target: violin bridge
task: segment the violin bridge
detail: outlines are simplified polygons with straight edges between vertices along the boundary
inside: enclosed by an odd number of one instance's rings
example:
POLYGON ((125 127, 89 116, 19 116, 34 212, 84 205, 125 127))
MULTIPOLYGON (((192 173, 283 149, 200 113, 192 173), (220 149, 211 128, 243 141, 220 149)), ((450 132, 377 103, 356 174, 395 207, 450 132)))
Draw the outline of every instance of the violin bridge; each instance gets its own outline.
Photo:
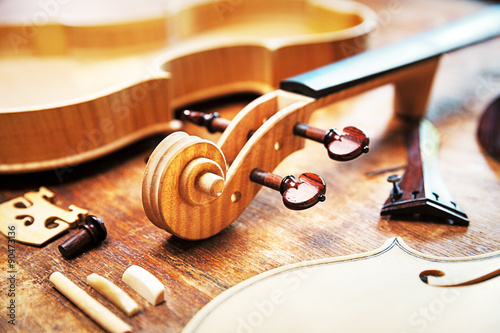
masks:
POLYGON ((440 141, 438 132, 431 122, 424 119, 414 126, 410 133, 408 145, 408 165, 405 173, 399 182, 394 182, 394 178, 388 180, 394 183, 394 187, 381 210, 381 216, 414 217, 451 224, 465 226, 469 226, 469 219, 453 198, 439 172, 438 153, 440 141))
POLYGON ((41 246, 50 240, 56 237, 70 228, 76 228, 81 216, 86 215, 88 211, 73 205, 69 206, 69 210, 62 209, 51 202, 55 194, 44 187, 42 187, 37 191, 28 192, 21 196, 0 204, 0 231, 9 238, 12 237, 18 242, 30 245, 41 246))

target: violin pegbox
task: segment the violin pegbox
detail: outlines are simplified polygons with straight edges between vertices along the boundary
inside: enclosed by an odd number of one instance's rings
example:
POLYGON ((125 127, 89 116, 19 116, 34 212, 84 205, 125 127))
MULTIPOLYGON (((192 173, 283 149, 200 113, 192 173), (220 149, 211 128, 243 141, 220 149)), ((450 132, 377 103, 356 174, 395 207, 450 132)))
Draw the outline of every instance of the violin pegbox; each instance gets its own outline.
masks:
MULTIPOLYGON (((327 150, 328 155, 330 159, 343 162, 352 160, 369 151, 369 137, 359 128, 352 126, 345 127, 342 132, 334 128, 326 130, 298 122, 293 126, 293 134, 300 137, 318 142, 323 144, 327 150)), ((224 132, 230 124, 229 120, 220 117, 218 113, 203 113, 198 111, 184 110, 177 114, 177 118, 205 128, 211 133, 224 132)), ((246 134, 248 139, 252 134, 253 130, 246 134)))
POLYGON ((368 150, 369 139, 363 132, 353 127, 345 127, 343 133, 333 130, 320 130, 306 124, 311 114, 318 106, 314 99, 279 90, 256 99, 242 110, 230 121, 222 118, 218 115, 185 110, 177 115, 179 120, 188 121, 207 128, 210 132, 223 132, 217 144, 179 132, 169 135, 153 152, 146 168, 143 184, 143 203, 148 218, 157 226, 181 238, 192 240, 208 238, 218 233, 239 217, 264 185, 280 193, 285 207, 294 210, 308 209, 326 199, 326 183, 320 176, 313 173, 304 173, 296 178, 291 175, 285 177, 271 173, 284 158, 305 147, 305 139, 319 140, 328 150, 330 158, 339 161, 352 160, 368 150), (306 128, 297 134, 296 127, 306 128))

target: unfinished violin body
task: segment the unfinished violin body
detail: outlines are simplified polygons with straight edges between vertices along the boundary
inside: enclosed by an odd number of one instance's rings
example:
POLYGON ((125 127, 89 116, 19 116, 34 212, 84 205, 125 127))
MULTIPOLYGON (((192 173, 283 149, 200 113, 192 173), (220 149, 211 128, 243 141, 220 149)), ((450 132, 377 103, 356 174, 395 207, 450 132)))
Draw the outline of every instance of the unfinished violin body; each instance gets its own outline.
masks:
POLYGON ((298 263, 274 269, 251 278, 229 289, 215 298, 196 314, 182 332, 186 333, 221 332, 376 332, 495 332, 500 326, 500 318, 497 314, 500 302, 500 252, 473 257, 459 258, 442 258, 425 255, 410 248, 399 238, 390 239, 379 249, 363 254, 298 263))
MULTIPOLYGON (((4 83, 0 85, 0 173, 37 171, 74 165, 108 153, 146 136, 179 128, 178 122, 172 123, 174 109, 184 104, 241 91, 263 93, 274 90, 282 79, 352 55, 366 49, 366 37, 375 24, 373 12, 363 5, 347 1, 337 2, 298 0, 255 0, 222 2, 205 1, 192 6, 158 13, 154 16, 133 18, 134 8, 128 8, 128 16, 115 18, 109 23, 100 23, 106 19, 89 14, 90 20, 74 20, 80 16, 64 16, 65 10, 76 2, 58 9, 60 21, 41 20, 37 11, 23 16, 33 17, 34 25, 7 23, 0 26, 0 73, 4 83)), ((118 6, 116 12, 127 11, 126 6, 118 6)))

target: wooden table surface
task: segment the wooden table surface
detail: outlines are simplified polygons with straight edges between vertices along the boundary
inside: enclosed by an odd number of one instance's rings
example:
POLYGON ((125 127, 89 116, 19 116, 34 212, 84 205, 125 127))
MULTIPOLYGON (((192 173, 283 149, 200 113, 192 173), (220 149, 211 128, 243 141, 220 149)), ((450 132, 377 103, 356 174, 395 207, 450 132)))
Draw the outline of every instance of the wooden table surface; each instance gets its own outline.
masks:
MULTIPOLYGON (((103 244, 72 260, 63 259, 56 247, 74 233, 67 234, 40 248, 16 244, 16 329, 21 332, 96 332, 101 328, 52 287, 48 279, 51 272, 60 271, 126 321, 138 332, 179 332, 202 307, 221 292, 255 275, 283 265, 309 260, 361 253, 380 247, 387 238, 399 236, 411 247, 424 253, 446 257, 472 256, 500 250, 500 165, 481 151, 475 136, 479 115, 500 90, 500 38, 442 56, 427 115, 441 133, 440 167, 445 181, 456 200, 470 218, 470 227, 391 220, 380 217, 380 209, 392 189, 383 170, 406 165, 405 139, 398 122, 392 118, 392 89, 385 87, 318 111, 313 115, 312 124, 326 128, 352 125, 362 127, 371 137, 370 153, 354 161, 343 163, 328 160, 321 145, 308 142, 305 149, 287 158, 275 172, 282 175, 314 172, 324 177, 327 183, 327 201, 305 211, 298 212, 285 209, 277 192, 264 188, 235 222, 219 234, 207 240, 191 242, 174 237, 150 223, 142 209, 141 188, 145 157, 163 137, 157 136, 142 141, 104 158, 64 170, 63 175, 53 172, 0 176, 0 203, 45 185, 56 194, 56 203, 63 208, 73 204, 86 209, 106 222, 108 237, 103 244), (154 307, 135 294, 141 310, 135 317, 128 318, 86 284, 86 276, 96 271, 133 294, 121 281, 121 274, 132 264, 143 266, 166 285, 166 303, 154 307)), ((373 34, 373 47, 399 40, 481 8, 486 3, 475 1, 437 0, 414 1, 406 0, 361 0, 379 13, 379 23, 373 34)), ((240 95, 193 106, 204 111, 216 110, 229 118, 256 96, 240 95)), ((15 328, 7 323, 5 288, 2 288, 1 332, 15 328)), ((7 240, 0 242, 3 279, 6 274, 7 240)), ((218 135, 209 136, 202 130, 187 125, 186 131, 216 140, 218 135)))

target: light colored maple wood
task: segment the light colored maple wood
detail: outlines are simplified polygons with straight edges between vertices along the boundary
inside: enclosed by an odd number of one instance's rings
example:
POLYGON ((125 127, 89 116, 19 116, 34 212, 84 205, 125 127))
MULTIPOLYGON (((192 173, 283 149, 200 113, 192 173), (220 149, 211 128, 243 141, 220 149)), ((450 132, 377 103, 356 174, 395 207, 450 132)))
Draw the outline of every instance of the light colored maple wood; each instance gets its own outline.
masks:
POLYGON ((93 273, 87 276, 87 283, 110 301, 130 317, 137 313, 139 311, 139 307, 135 301, 126 293, 120 288, 116 285, 107 279, 95 273, 93 273))
POLYGON ((133 332, 130 326, 93 298, 75 284, 60 272, 55 272, 50 275, 49 280, 59 291, 102 327, 109 332, 133 332))
POLYGON ((195 185, 196 189, 204 193, 215 197, 219 196, 222 192, 224 187, 224 179, 220 176, 211 172, 207 172, 198 178, 198 180, 195 185))
MULTIPOLYGON (((158 212, 151 213, 149 204, 144 206, 148 216, 162 216, 161 227, 179 237, 192 240, 207 238, 221 231, 237 218, 260 190, 261 186, 249 181, 251 171, 256 168, 271 172, 288 156, 294 152, 303 148, 305 140, 293 134, 293 126, 297 123, 308 123, 309 119, 314 111, 329 104, 343 100, 384 85, 393 84, 399 88, 404 82, 418 82, 425 85, 419 86, 418 90, 412 89, 410 94, 405 92, 399 95, 400 89, 395 88, 395 112, 409 117, 423 117, 436 68, 438 57, 399 70, 395 70, 366 82, 316 100, 308 97, 280 90, 269 93, 257 99, 239 112, 219 139, 218 145, 229 165, 223 191, 219 196, 201 204, 193 204, 193 200, 185 200, 186 196, 181 193, 198 193, 193 182, 189 183, 186 178, 181 176, 186 163, 169 162, 146 169, 144 179, 154 178, 151 172, 161 174, 162 185, 154 187, 143 186, 143 197, 150 198, 158 212), (403 107, 412 104, 411 109, 403 107), (248 133, 253 133, 248 141, 248 133), (179 185, 183 192, 179 193, 179 185)), ((192 159, 192 147, 167 138, 163 145, 168 146, 159 150, 157 159, 169 159, 171 154, 181 161, 192 159)), ((185 140, 197 141, 191 137, 185 140)))
MULTIPOLYGON (((322 175, 327 183, 327 201, 304 212, 291 211, 280 205, 281 199, 273 190, 262 189, 238 219, 216 236, 200 242, 183 241, 150 223, 144 213, 140 197, 140 190, 144 169, 144 159, 162 138, 157 136, 95 162, 79 166, 62 174, 51 172, 32 175, 0 175, 0 201, 6 201, 32 190, 40 184, 50 187, 63 208, 72 203, 89 209, 107 224, 108 238, 97 248, 72 260, 63 260, 57 248, 62 239, 40 248, 16 244, 16 327, 7 324, 8 316, 2 314, 0 325, 8 332, 98 332, 100 327, 57 291, 47 279, 56 267, 104 305, 108 301, 84 283, 87 276, 96 271, 114 281, 119 281, 121 273, 132 263, 137 262, 169 286, 166 291, 167 304, 154 307, 141 297, 132 295, 143 310, 137 315, 129 318, 109 306, 138 332, 179 332, 202 307, 225 290, 262 272, 297 262, 363 253, 379 247, 387 238, 401 236, 413 249, 442 258, 468 256, 499 251, 500 229, 498 225, 500 193, 500 164, 484 155, 474 138, 477 122, 481 113, 499 92, 496 78, 500 70, 498 59, 499 39, 445 55, 441 60, 428 115, 441 133, 440 167, 449 189, 471 219, 470 227, 423 223, 381 218, 379 212, 393 185, 386 183, 387 170, 404 165, 407 160, 405 134, 392 114, 392 89, 386 87, 326 107, 313 113, 310 124, 322 128, 356 125, 370 134, 370 153, 353 162, 338 163, 325 160, 325 150, 319 143, 307 142, 306 148, 291 155, 278 166, 276 174, 297 174, 305 170, 322 175)), ((403 0, 395 2, 380 0, 361 0, 380 14, 381 20, 372 39, 373 47, 382 46, 411 36, 480 9, 486 2, 471 0, 403 0)), ((216 111, 229 120, 251 101, 248 95, 199 105, 201 111, 216 111)), ((186 124, 185 132, 215 141, 220 137, 186 124)), ((370 294, 358 297, 357 305, 372 299, 370 294)), ((486 297, 469 302, 472 311, 486 297)), ((0 242, 1 253, 8 253, 7 241, 0 242)), ((451 316, 446 318, 451 324, 457 317, 451 316)), ((362 272, 365 281, 372 277, 362 272)), ((352 323, 360 322, 357 316, 352 323)))
POLYGON ((87 210, 82 209, 74 205, 70 205, 68 210, 62 209, 51 202, 54 197, 54 193, 44 187, 40 187, 39 191, 31 191, 26 193, 22 196, 2 203, 0 205, 0 231, 7 236, 13 234, 16 241, 26 244, 40 246, 46 243, 52 239, 65 232, 70 228, 76 228, 82 216, 87 215, 87 210))
MULTIPOLYGON (((499 274, 500 251, 486 255, 458 258, 442 258, 422 254, 410 248, 399 238, 389 240, 379 249, 362 254, 297 263, 277 268, 251 278, 229 289, 214 299, 198 312, 185 328, 183 333, 206 332, 325 332, 337 331, 342 332, 366 332, 370 331, 409 332, 419 331, 434 332, 452 331, 457 332, 493 332, 500 324, 500 320, 495 312, 500 304, 499 291, 500 279, 497 277, 487 281, 477 281, 466 286, 448 286, 444 284, 440 287, 429 281, 459 281, 480 271, 499 274), (441 275, 444 277, 428 276, 429 274, 441 275)), ((491 279, 496 274, 488 274, 491 279)))
MULTIPOLYGON (((186 182, 186 178, 181 176, 186 165, 193 160, 201 157, 211 159, 214 154, 220 159, 216 162, 222 169, 224 158, 213 143, 182 133, 174 133, 174 138, 167 137, 154 154, 155 159, 151 159, 151 166, 146 168, 143 186, 143 197, 151 202, 144 205, 147 216, 161 217, 161 222, 154 221, 155 225, 160 224, 162 228, 182 238, 194 240, 207 238, 219 232, 236 219, 251 201, 262 186, 249 181, 251 171, 255 168, 272 171, 286 156, 303 147, 304 139, 293 135, 292 126, 297 122, 307 122, 313 108, 302 107, 313 99, 281 91, 271 93, 274 104, 283 109, 266 108, 247 108, 241 119, 246 119, 244 127, 229 127, 226 131, 232 128, 257 130, 246 143, 247 135, 237 137, 225 141, 221 147, 234 151, 233 145, 245 144, 227 170, 224 190, 220 195, 202 203, 194 203, 184 198, 181 189, 191 186, 194 192, 194 186, 186 182), (248 125, 262 124, 262 113, 266 111, 265 116, 272 116, 263 125, 253 128, 248 125), (160 181, 157 186, 149 180, 156 177, 160 181)), ((263 97, 264 105, 268 105, 269 97, 263 97)))
POLYGON ((135 265, 131 265, 123 274, 122 279, 124 283, 125 283, 150 303, 150 304, 155 306, 165 301, 165 288, 163 284, 153 275, 147 271, 143 268, 135 265))
MULTIPOLYGON (((16 56, 1 53, 0 70, 4 84, 0 83, 0 153, 2 157, 0 173, 15 173, 56 168, 67 168, 109 153, 151 134, 176 130, 178 123, 172 122, 174 109, 187 103, 217 96, 245 91, 264 93, 275 88, 280 80, 348 56, 366 49, 368 33, 374 28, 373 12, 364 6, 351 2, 311 2, 304 0, 257 0, 233 4, 232 10, 223 11, 211 1, 206 1, 171 12, 165 12, 163 17, 108 24, 90 24, 74 27, 54 23, 35 27, 39 33, 25 44, 16 56), (56 56, 35 57, 23 53, 52 53, 56 56), (167 41, 168 45, 162 48, 151 47, 167 41)), ((25 27, 0 26, 0 38, 7 51, 12 49, 8 37, 22 32, 25 27)))

